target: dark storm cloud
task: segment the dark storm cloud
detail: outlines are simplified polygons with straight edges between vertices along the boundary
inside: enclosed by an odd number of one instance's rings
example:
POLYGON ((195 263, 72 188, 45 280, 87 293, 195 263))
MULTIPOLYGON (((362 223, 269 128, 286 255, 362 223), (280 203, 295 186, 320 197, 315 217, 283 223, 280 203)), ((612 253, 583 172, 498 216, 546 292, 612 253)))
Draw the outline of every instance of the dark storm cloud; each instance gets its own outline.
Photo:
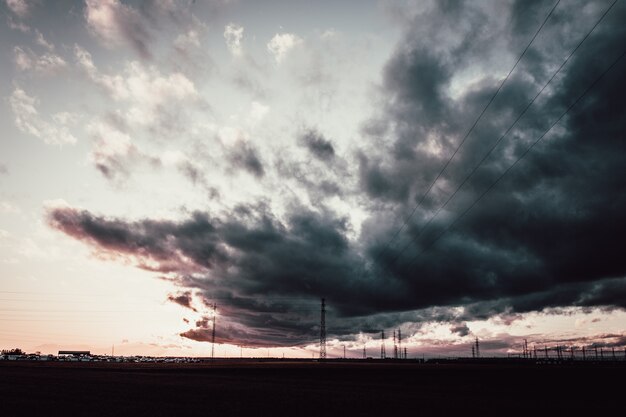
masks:
MULTIPOLYGON (((626 11, 620 4, 572 59, 554 86, 554 94, 540 100, 450 204, 427 228, 423 229, 436 208, 448 197, 504 131, 569 52, 609 5, 598 4, 592 17, 582 18, 569 7, 558 8, 545 37, 540 39, 510 79, 410 223, 400 243, 385 245, 397 228, 385 232, 371 249, 383 271, 402 281, 419 300, 439 305, 467 303, 469 312, 481 317, 507 312, 540 310, 546 307, 596 305, 625 306, 626 264, 619 253, 617 237, 626 232, 624 176, 619 174, 626 159, 626 148, 623 136, 626 107, 618 92, 625 83, 623 62, 610 73, 548 138, 537 148, 454 228, 433 245, 439 234, 545 130, 621 52, 626 40, 626 31, 622 24, 626 11), (408 241, 418 242, 401 252, 408 241)), ((375 134, 390 136, 389 153, 368 154, 360 159, 361 189, 374 199, 397 202, 401 214, 408 215, 496 89, 498 80, 485 78, 454 99, 448 93, 455 76, 464 66, 491 60, 492 50, 460 47, 457 41, 429 46, 430 38, 420 36, 425 26, 434 32, 433 37, 446 39, 433 16, 444 18, 450 11, 440 9, 416 18, 414 25, 385 68, 383 89, 386 100, 384 113, 370 121, 363 131, 371 133, 372 143, 380 144, 375 134)), ((525 4, 513 7, 510 18, 520 33, 510 33, 512 50, 520 50, 549 10, 545 4, 525 4)), ((456 31, 480 44, 496 35, 488 30, 478 31, 472 21, 456 31)), ((478 11, 467 11, 476 24, 497 18, 478 11)))
MULTIPOLYGON (((621 93, 626 87, 626 59, 613 69, 568 116, 455 227, 441 236, 441 232, 467 207, 554 121, 621 52, 626 42, 626 6, 619 3, 567 65, 557 79, 445 209, 427 226, 430 217, 471 171, 606 8, 606 2, 594 3, 588 14, 580 14, 583 2, 561 6, 531 49, 397 240, 387 244, 401 223, 392 220, 406 218, 464 136, 552 5, 520 2, 510 9, 497 3, 492 10, 483 3, 436 3, 431 10, 411 14, 407 32, 384 68, 378 112, 364 124, 357 167, 352 167, 369 213, 356 240, 347 220, 328 210, 291 206, 279 217, 262 204, 238 207, 225 218, 197 212, 183 221, 112 219, 69 208, 50 210, 49 224, 109 255, 160 273, 183 288, 197 290, 218 304, 218 341, 252 345, 297 345, 317 340, 320 296, 328 299, 330 336, 344 337, 362 332, 375 334, 403 323, 450 322, 456 334, 468 331, 457 324, 476 319, 498 318, 505 324, 515 321, 521 313, 548 310, 558 314, 563 307, 626 308, 626 264, 620 239, 626 232, 626 177, 622 174, 626 159, 626 104, 621 93)), ((244 143, 232 150, 231 163, 259 177, 265 172, 255 149, 244 143)), ((204 341, 211 337, 211 323, 207 318, 183 336, 204 341)), ((323 136, 309 148, 317 157, 334 155, 323 136)), ((290 161, 283 161, 284 172, 301 174, 309 182, 309 172, 292 171, 290 161)))
POLYGON ((461 337, 466 336, 470 333, 469 327, 464 323, 461 324, 453 326, 450 328, 450 332, 456 334, 461 337))
POLYGON ((196 163, 189 160, 184 160, 179 162, 176 166, 179 172, 189 180, 194 186, 198 186, 204 189, 210 199, 214 199, 219 198, 220 194, 218 189, 211 185, 207 179, 205 174, 200 166, 196 163))
POLYGON ((167 298, 170 301, 192 310, 197 311, 195 307, 193 307, 192 302, 192 295, 191 291, 182 292, 177 294, 169 294, 167 298))
POLYGON ((229 158, 234 167, 242 169, 259 178, 263 177, 265 174, 265 170, 262 162, 255 147, 245 141, 238 144, 230 151, 229 158))
MULTIPOLYGON (((49 212, 48 222, 55 228, 75 238, 87 242, 104 255, 134 262, 139 268, 174 275, 181 286, 200 289, 207 299, 217 301, 223 326, 231 329, 232 333, 221 335, 236 343, 235 334, 262 335, 255 341, 246 339, 246 344, 299 344, 314 338, 318 321, 319 297, 324 294, 347 293, 349 288, 358 285, 356 271, 360 263, 345 236, 348 230, 346 220, 329 213, 315 213, 303 208, 292 211, 286 222, 282 222, 261 206, 257 207, 242 207, 234 211, 228 219, 217 219, 203 213, 196 213, 185 222, 151 221, 127 222, 95 216, 88 212, 69 208, 54 209, 49 212)), ((358 293, 368 293, 372 299, 380 290, 373 282, 362 286, 358 293)), ((199 326, 198 332, 187 333, 195 338, 201 337, 204 326, 199 326)), ((347 312, 351 307, 347 297, 342 308, 347 312)))
POLYGON ((335 151, 331 141, 324 137, 321 133, 314 129, 305 129, 300 135, 299 139, 315 157, 321 160, 328 161, 333 159, 335 155, 335 151))
POLYGON ((337 174, 333 171, 329 171, 326 165, 321 166, 317 166, 313 164, 307 164, 300 161, 287 159, 283 156, 278 159, 275 165, 275 169, 280 176, 285 179, 289 178, 298 182, 307 192, 311 201, 316 202, 322 202, 328 197, 344 195, 345 187, 337 181, 337 174))

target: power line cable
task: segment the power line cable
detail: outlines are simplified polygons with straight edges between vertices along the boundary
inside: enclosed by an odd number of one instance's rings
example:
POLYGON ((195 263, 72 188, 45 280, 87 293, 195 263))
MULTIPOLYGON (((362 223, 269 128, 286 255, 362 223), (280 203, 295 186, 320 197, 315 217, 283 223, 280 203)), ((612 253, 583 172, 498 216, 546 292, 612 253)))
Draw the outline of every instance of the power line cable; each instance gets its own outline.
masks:
POLYGON ((624 50, 620 56, 606 69, 594 81, 551 125, 545 132, 541 135, 517 158, 515 162, 511 165, 467 208, 451 223, 424 249, 415 256, 409 263, 409 265, 416 261, 426 252, 431 249, 440 238, 453 227, 489 192, 500 182, 502 178, 516 166, 534 147, 538 143, 548 134, 561 119, 587 95, 590 90, 594 88, 603 77, 626 55, 626 50, 624 50))
POLYGON ((499 86, 472 125, 461 140, 452 154, 446 162, 420 199, 418 203, 404 221, 402 225, 390 239, 385 246, 379 253, 381 255, 389 248, 391 244, 408 224, 410 220, 421 206, 425 200, 426 197, 432 189, 435 184, 447 168, 452 160, 456 155, 461 147, 465 142, 494 100, 508 79, 524 56, 553 13, 556 8, 559 4, 560 0, 557 1, 554 5, 521 54, 516 61, 514 65, 502 81, 499 86))
POLYGON ((524 56, 554 12, 561 0, 556 2, 539 27, 529 42, 526 46, 509 72, 504 78, 476 119, 472 125, 463 137, 452 154, 443 166, 435 178, 430 184, 420 199, 411 212, 406 218, 400 227, 389 240, 376 258, 380 257, 388 250, 392 243, 400 234, 408 224, 411 219, 422 205, 435 184, 439 179, 465 142, 487 110, 491 105, 500 91, 524 56))
POLYGON ((533 98, 499 139, 493 144, 489 150, 475 166, 454 191, 429 219, 418 231, 412 238, 397 254, 389 264, 393 265, 407 248, 412 245, 416 240, 438 215, 456 195, 460 190, 490 156, 502 141, 515 126, 518 122, 527 112, 537 99, 560 72, 600 23, 617 2, 616 0, 611 4, 600 18, 576 46, 550 78, 533 98))

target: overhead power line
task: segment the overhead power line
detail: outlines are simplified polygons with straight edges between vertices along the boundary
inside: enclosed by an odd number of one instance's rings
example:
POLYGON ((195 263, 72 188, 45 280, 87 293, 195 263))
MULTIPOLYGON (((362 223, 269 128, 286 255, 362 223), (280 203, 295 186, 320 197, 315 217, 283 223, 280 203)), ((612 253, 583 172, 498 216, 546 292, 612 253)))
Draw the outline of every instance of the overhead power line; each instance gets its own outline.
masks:
POLYGON ((479 197, 475 199, 471 205, 469 206, 451 223, 424 249, 415 256, 409 263, 409 265, 416 261, 426 252, 433 247, 440 238, 451 229, 488 193, 501 181, 503 177, 515 167, 562 119, 572 109, 591 91, 610 70, 614 68, 617 64, 626 54, 626 49, 612 63, 612 64, 603 71, 594 81, 551 125, 545 132, 541 135, 516 159, 514 163, 507 168, 491 185, 484 190, 479 197))
POLYGON ((485 106, 470 128, 463 137, 452 154, 445 163, 411 212, 406 218, 401 226, 390 239, 385 246, 379 253, 381 255, 389 248, 391 244, 399 235, 423 203, 435 184, 447 168, 460 149, 492 103, 510 76, 516 68, 547 22, 560 2, 560 0, 557 0, 535 33, 518 58, 515 63, 485 106))
POLYGON ((460 190, 490 156, 501 142, 510 132, 527 112, 537 99, 551 83, 596 28, 601 22, 617 2, 617 0, 614 0, 592 27, 570 53, 549 79, 520 113, 515 120, 491 147, 478 163, 463 180, 446 200, 435 212, 430 218, 418 231, 412 238, 398 253, 389 264, 395 263, 400 257, 417 239, 428 227, 441 211, 456 195, 460 190))

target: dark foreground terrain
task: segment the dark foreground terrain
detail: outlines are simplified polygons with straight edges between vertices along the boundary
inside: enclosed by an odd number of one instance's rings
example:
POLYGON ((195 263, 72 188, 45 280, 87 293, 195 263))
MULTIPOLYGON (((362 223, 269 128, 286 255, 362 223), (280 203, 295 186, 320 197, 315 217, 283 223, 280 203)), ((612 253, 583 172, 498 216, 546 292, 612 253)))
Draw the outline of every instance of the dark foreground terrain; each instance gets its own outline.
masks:
POLYGON ((386 416, 391 413, 416 416, 449 415, 568 415, 601 415, 606 412, 624 409, 623 383, 626 367, 614 364, 584 365, 500 365, 337 362, 265 362, 244 361, 191 364, 142 364, 4 362, 0 363, 0 416, 64 415, 69 416, 301 416, 375 415, 386 416))

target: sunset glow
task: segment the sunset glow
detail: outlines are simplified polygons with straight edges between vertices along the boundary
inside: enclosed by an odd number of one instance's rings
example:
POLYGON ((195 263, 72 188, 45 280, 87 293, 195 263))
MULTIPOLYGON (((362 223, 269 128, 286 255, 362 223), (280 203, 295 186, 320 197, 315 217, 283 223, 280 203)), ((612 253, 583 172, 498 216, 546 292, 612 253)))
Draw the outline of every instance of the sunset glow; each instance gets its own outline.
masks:
POLYGON ((56 354, 60 349, 87 350, 99 354, 208 357, 214 332, 216 357, 317 357, 320 350, 320 300, 325 297, 328 357, 380 356, 382 330, 388 350, 398 328, 409 357, 469 356, 477 338, 485 355, 519 354, 524 345, 616 348, 626 356, 626 261, 621 237, 626 233, 626 103, 623 96, 626 68, 626 3, 614 0, 543 2, 505 1, 456 2, 366 0, 362 1, 132 0, 39 1, 3 0, 0 9, 0 125, 0 346, 56 354))

